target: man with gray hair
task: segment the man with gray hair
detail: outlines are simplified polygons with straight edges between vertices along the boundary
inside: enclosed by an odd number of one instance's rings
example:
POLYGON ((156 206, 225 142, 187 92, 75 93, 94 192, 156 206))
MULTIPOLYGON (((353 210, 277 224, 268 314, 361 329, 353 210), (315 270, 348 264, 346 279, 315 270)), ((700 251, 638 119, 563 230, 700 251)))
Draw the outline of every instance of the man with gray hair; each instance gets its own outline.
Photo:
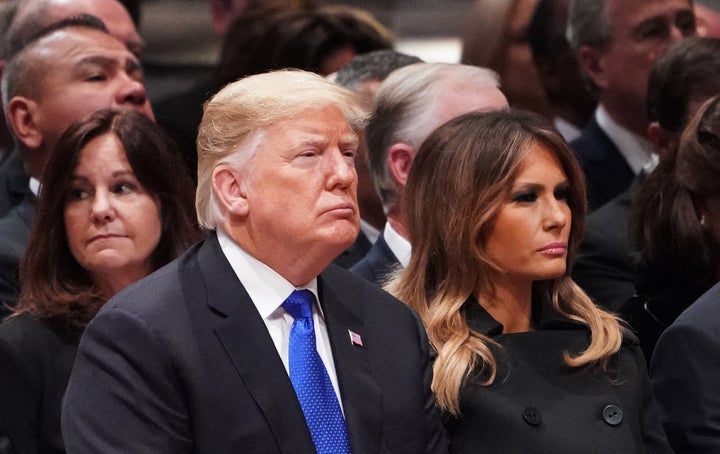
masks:
MULTIPOLYGON (((354 244, 335 259, 334 263, 345 268, 350 268, 364 257, 378 238, 381 230, 385 224, 386 218, 379 196, 375 190, 370 171, 370 165, 364 135, 361 139, 356 158, 356 168, 358 175, 358 201, 361 217, 360 232, 354 244)), ((400 53, 394 50, 384 49, 359 55, 345 65, 336 73, 335 82, 355 92, 365 99, 370 103, 381 82, 393 71, 408 65, 423 62, 420 58, 400 53)))
POLYGON ((427 136, 440 125, 460 115, 477 110, 494 110, 508 108, 508 101, 499 89, 500 82, 496 74, 488 69, 466 65, 439 63, 418 63, 396 70, 382 82, 374 98, 376 110, 366 130, 366 136, 373 180, 382 202, 387 218, 384 230, 364 259, 350 269, 372 282, 381 285, 391 271, 399 265, 406 266, 409 260, 411 250, 401 206, 399 202, 416 152, 427 136))
POLYGON ((446 440, 430 386, 432 376, 428 339, 416 314, 396 299, 352 273, 329 263, 356 239, 359 227, 354 162, 359 133, 369 114, 358 95, 314 74, 301 71, 278 71, 246 77, 223 88, 206 104, 197 139, 199 164, 196 206, 200 224, 211 231, 208 239, 171 264, 108 301, 83 334, 65 397, 62 417, 63 437, 69 453, 106 452, 200 453, 361 453, 392 452, 425 453, 447 452, 446 440))
POLYGON ((571 0, 567 33, 571 45, 585 74, 597 92, 599 104, 590 122, 579 137, 570 144, 586 173, 589 208, 595 209, 628 188, 636 175, 653 160, 653 147, 647 136, 646 88, 649 75, 656 60, 669 44, 696 33, 695 18, 691 0, 571 0))

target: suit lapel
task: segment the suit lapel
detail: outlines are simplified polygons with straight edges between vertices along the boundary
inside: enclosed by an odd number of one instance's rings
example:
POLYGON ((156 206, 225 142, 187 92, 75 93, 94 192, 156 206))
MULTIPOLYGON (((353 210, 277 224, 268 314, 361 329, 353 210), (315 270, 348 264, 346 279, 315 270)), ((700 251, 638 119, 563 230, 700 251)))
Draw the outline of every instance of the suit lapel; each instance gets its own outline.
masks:
POLYGON ((226 316, 216 324, 214 331, 225 352, 242 379, 248 391, 264 415, 267 423, 277 442, 281 452, 294 453, 313 452, 314 446, 294 390, 285 369, 264 323, 252 301, 230 266, 220 248, 216 235, 212 234, 199 253, 198 261, 207 292, 207 303, 214 310, 226 316))
POLYGON ((379 452, 380 448, 382 429, 382 402, 380 390, 372 376, 366 347, 360 346, 351 342, 349 330, 360 335, 364 343, 368 341, 372 342, 371 333, 365 331, 362 315, 363 305, 361 301, 355 301, 353 306, 347 304, 348 299, 347 292, 343 290, 343 283, 341 275, 333 274, 332 278, 328 278, 328 270, 318 278, 319 295, 325 318, 332 350, 352 452, 379 452))

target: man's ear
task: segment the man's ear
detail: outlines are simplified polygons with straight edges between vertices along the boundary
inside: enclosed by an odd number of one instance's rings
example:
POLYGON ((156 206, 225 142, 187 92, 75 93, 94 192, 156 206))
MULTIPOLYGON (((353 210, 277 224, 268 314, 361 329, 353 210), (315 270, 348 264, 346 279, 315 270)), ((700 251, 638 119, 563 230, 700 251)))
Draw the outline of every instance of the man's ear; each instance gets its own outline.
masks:
POLYGON ((213 170, 212 177, 212 184, 214 193, 217 200, 225 212, 238 217, 246 217, 249 211, 249 206, 245 181, 241 179, 239 171, 227 164, 220 164, 213 170))
POLYGON ((415 156, 415 151, 410 145, 403 143, 396 143, 388 150, 387 163, 391 174, 396 183, 399 187, 404 188, 415 156))
POLYGON ((11 126, 15 135, 28 149, 38 149, 42 145, 43 137, 41 132, 37 124, 37 118, 38 106, 36 102, 30 99, 20 96, 16 96, 11 99, 8 104, 7 119, 11 126))
POLYGON ((607 77, 605 63, 605 53, 599 49, 586 45, 582 45, 578 53, 578 60, 580 65, 583 70, 596 86, 602 89, 607 88, 607 77))
POLYGON ((667 155, 670 150, 677 146, 676 135, 675 133, 665 130, 657 121, 652 121, 648 127, 648 135, 650 140, 653 144, 657 153, 661 158, 666 155, 667 155))

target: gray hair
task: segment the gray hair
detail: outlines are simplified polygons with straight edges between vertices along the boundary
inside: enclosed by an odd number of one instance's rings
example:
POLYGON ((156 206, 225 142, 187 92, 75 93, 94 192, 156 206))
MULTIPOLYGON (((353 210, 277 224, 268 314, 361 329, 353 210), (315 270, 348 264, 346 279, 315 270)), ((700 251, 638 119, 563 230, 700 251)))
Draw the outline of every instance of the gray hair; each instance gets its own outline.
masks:
POLYGON ((209 229, 215 229, 225 216, 218 203, 212 187, 212 172, 218 165, 227 164, 239 170, 245 168, 252 157, 265 139, 265 128, 300 115, 329 106, 338 107, 352 128, 357 131, 364 127, 370 114, 360 97, 349 90, 333 83, 314 73, 296 70, 280 70, 246 77, 225 86, 205 104, 197 139, 198 163, 198 183, 196 195, 196 208, 200 226, 209 229))
POLYGON ((387 163, 389 148, 396 143, 405 143, 417 150, 428 135, 439 125, 435 110, 439 96, 446 82, 450 80, 472 81, 480 85, 500 87, 499 76, 493 71, 486 68, 466 65, 442 63, 417 63, 399 69, 390 74, 380 86, 374 98, 375 104, 375 113, 367 127, 366 136, 373 180, 386 212, 396 203, 398 188, 390 173, 387 163))
POLYGON ((585 45, 593 47, 603 47, 609 43, 612 38, 610 28, 609 19, 607 13, 607 4, 606 0, 571 0, 569 7, 569 12, 566 36, 571 47, 577 53, 581 46, 585 45))
POLYGON ((359 55, 341 68, 337 73, 335 80, 336 83, 352 90, 356 89, 358 85, 369 80, 384 80, 389 74, 395 70, 408 65, 423 62, 419 57, 404 54, 391 49, 383 49, 359 55))

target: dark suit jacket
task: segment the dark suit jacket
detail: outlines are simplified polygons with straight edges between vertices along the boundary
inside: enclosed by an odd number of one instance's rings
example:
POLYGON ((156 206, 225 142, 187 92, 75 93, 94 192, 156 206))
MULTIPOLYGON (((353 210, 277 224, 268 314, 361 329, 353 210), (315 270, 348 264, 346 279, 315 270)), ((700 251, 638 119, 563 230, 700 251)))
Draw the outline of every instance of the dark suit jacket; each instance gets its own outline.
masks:
POLYGON ((497 375, 493 383, 487 387, 480 383, 487 377, 480 373, 473 374, 461 391, 460 418, 447 417, 447 425, 451 452, 460 454, 493 453, 511 454, 540 453, 557 454, 624 453, 670 453, 658 415, 657 405, 653 398, 644 360, 634 336, 628 332, 621 348, 610 363, 607 373, 600 367, 571 370, 564 362, 563 353, 576 354, 587 347, 589 332, 586 326, 555 313, 547 304, 533 311, 536 329, 525 333, 502 334, 503 327, 496 321, 473 299, 462 307, 471 329, 488 336, 499 344, 491 347, 498 364, 497 375))
POLYGON ((629 238, 629 225, 631 213, 632 190, 627 190, 591 214, 587 219, 585 234, 580 246, 572 272, 573 278, 593 300, 608 310, 616 312, 636 293, 635 284, 637 277, 637 272, 633 256, 633 250, 629 238))
POLYGON ((29 238, 35 210, 35 196, 26 188, 26 195, 22 202, 15 207, 0 220, 0 317, 6 316, 9 312, 4 305, 15 306, 20 288, 18 273, 19 263, 25 252, 29 238))
POLYGON ((60 427, 61 400, 70 374, 80 336, 69 334, 38 319, 24 314, 9 319, 0 324, 0 438, 7 437, 16 454, 49 453, 64 453, 60 427))
POLYGON ((382 233, 364 258, 349 270, 380 286, 384 284, 386 279, 394 269, 400 266, 400 263, 393 253, 384 239, 384 234, 382 233))
POLYGON ((28 188, 29 178, 25 170, 21 155, 19 151, 15 148, 7 159, 3 160, 0 166, 0 217, 5 216, 11 209, 22 201, 28 188))
MULTIPOLYGON (((63 435, 69 453, 111 452, 194 453, 314 453, 311 437, 287 373, 261 317, 224 256, 214 234, 180 258, 112 298, 88 326, 79 346, 76 362, 63 404, 63 435)), ((409 308, 352 273, 332 265, 318 277, 319 296, 328 330, 352 452, 356 453, 403 453, 446 452, 445 437, 430 388, 432 374, 428 340, 418 318, 409 308), (348 329, 361 335, 363 346, 350 343, 348 329)))
POLYGON ((361 230, 356 240, 352 245, 333 260, 333 263, 345 269, 349 269, 365 257, 371 248, 372 244, 365 234, 361 230))
POLYGON ((652 359, 650 370, 653 387, 661 409, 661 418, 671 445, 677 454, 707 454, 720 452, 720 284, 716 284, 680 315, 674 323, 661 334, 652 359))
POLYGON ((632 170, 615 145, 597 123, 594 115, 578 138, 569 143, 579 161, 586 176, 587 187, 588 205, 589 210, 593 210, 608 202, 614 197, 629 188, 635 176, 632 170))

